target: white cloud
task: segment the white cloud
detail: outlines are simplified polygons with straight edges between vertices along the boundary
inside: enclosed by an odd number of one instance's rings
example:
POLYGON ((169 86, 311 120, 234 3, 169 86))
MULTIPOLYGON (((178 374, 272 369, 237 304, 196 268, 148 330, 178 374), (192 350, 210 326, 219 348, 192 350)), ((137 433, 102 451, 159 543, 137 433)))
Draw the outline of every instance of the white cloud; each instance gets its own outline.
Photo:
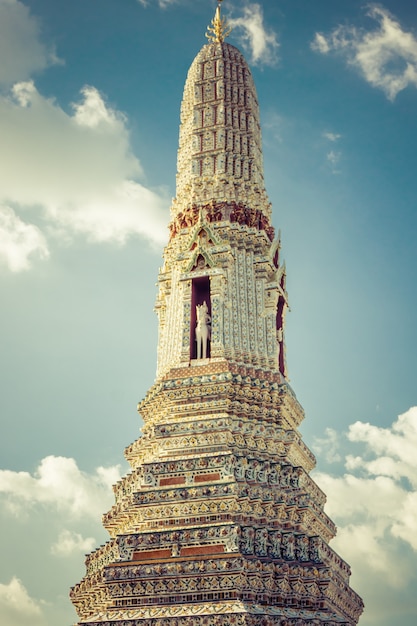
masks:
MULTIPOLYGON (((0 202, 14 209, 16 223, 22 220, 18 213, 24 210, 26 215, 30 210, 40 216, 50 231, 67 236, 81 234, 91 241, 124 243, 131 235, 141 235, 159 245, 166 240, 166 229, 168 200, 162 193, 151 190, 137 181, 142 174, 141 165, 132 152, 126 118, 118 111, 108 106, 101 94, 93 87, 84 87, 80 101, 73 105, 73 114, 67 114, 55 101, 43 97, 37 90, 33 81, 15 84, 9 94, 0 98, 0 134, 3 139, 0 145, 0 202)), ((45 239, 38 230, 38 248, 46 249, 45 239)), ((21 256, 25 259, 25 247, 23 243, 21 256)), ((33 237, 35 231, 33 226, 30 231, 33 237)))
POLYGON ((336 133, 328 132, 324 132, 322 136, 332 142, 337 142, 341 137, 341 135, 336 133))
POLYGON ((404 30, 394 16, 381 6, 371 5, 368 11, 368 15, 378 22, 378 29, 369 32, 352 26, 339 26, 328 35, 321 33, 316 33, 315 38, 311 45, 312 49, 323 54, 336 50, 345 56, 349 64, 359 69, 366 81, 374 87, 380 88, 390 100, 394 100, 398 93, 410 85, 417 87, 417 40, 413 33, 404 30))
POLYGON ((8 582, 13 574, 22 580, 36 580, 37 595, 49 601, 32 601, 19 583, 15 581, 9 585, 0 586, 0 625, 5 626, 48 626, 74 623, 75 617, 67 597, 67 589, 79 578, 84 554, 91 552, 98 545, 109 538, 100 522, 103 512, 108 511, 114 502, 114 494, 111 486, 120 480, 119 467, 99 467, 89 472, 81 471, 73 459, 54 456, 43 458, 34 472, 0 471, 0 521, 2 525, 1 568, 3 575, 1 582, 8 582), (19 610, 12 609, 15 604, 19 610))
POLYGON ((251 62, 255 64, 262 64, 273 65, 277 62, 279 45, 276 33, 271 30, 266 28, 264 24, 262 8, 260 4, 254 3, 243 6, 243 13, 242 17, 228 19, 230 26, 237 30, 237 35, 246 51, 250 54, 251 62))
MULTIPOLYGON (((114 128, 122 134, 125 132, 125 126, 126 118, 120 113, 107 106, 99 92, 94 88, 86 85, 81 92, 84 97, 83 101, 73 104, 73 108, 75 112, 74 117, 75 122, 80 126, 97 129, 102 128, 103 132, 106 132, 106 128, 114 128)), ((136 164, 134 168, 135 174, 139 169, 139 164, 136 164)))
POLYGON ((33 626, 43 626, 46 624, 40 604, 31 598, 20 580, 14 576, 8 584, 0 584, 0 607, 1 623, 5 626, 25 626, 29 623, 33 626))
POLYGON ((366 472, 369 476, 384 477, 398 485, 403 484, 405 478, 412 490, 401 489, 402 494, 390 532, 393 536, 401 539, 409 544, 417 552, 417 462, 416 458, 417 440, 417 407, 413 407, 404 414, 399 416, 398 420, 393 424, 392 429, 380 428, 367 423, 356 422, 349 428, 349 439, 353 442, 365 443, 369 454, 374 454, 375 458, 366 459, 359 457, 347 456, 347 469, 366 472))
POLYGON ((28 507, 37 505, 48 506, 55 510, 75 518, 87 516, 97 519, 112 503, 112 491, 111 486, 120 479, 120 466, 96 469, 95 473, 90 475, 81 471, 73 458, 49 456, 42 460, 33 475, 27 472, 17 472, 9 470, 0 470, 0 498, 11 513, 17 516, 21 516, 28 511, 28 507))
POLYGON ((314 437, 313 450, 316 454, 322 458, 325 458, 328 463, 338 462, 342 459, 339 453, 339 435, 334 429, 330 428, 326 428, 325 433, 323 438, 314 437))
MULTIPOLYGON (((350 426, 348 436, 350 441, 365 444, 368 455, 375 455, 376 459, 360 459, 356 467, 364 470, 370 475, 384 475, 398 481, 401 477, 407 478, 413 489, 417 489, 417 460, 416 456, 417 442, 417 407, 412 407, 405 413, 399 416, 390 429, 375 426, 368 423, 357 422, 350 426)), ((352 457, 348 457, 349 462, 352 457)))
POLYGON ((0 205, 0 263, 5 264, 13 273, 30 268, 31 260, 35 257, 42 259, 49 257, 49 252, 45 237, 35 225, 26 223, 20 219, 10 207, 0 205))
POLYGON ((417 460, 415 452, 417 444, 417 407, 413 407, 397 419, 391 427, 383 428, 359 421, 350 426, 345 443, 361 447, 358 454, 345 454, 346 475, 342 476, 332 476, 323 472, 315 472, 315 479, 329 498, 325 509, 338 526, 338 534, 332 545, 351 565, 358 590, 364 597, 368 617, 376 616, 382 610, 393 616, 401 614, 400 599, 409 596, 412 603, 415 599, 412 581, 414 576, 417 547, 417 460))
POLYGON ((59 534, 58 540, 51 546, 51 553, 56 556, 61 556, 66 557, 72 554, 81 552, 82 553, 90 552, 95 547, 96 541, 93 537, 83 538, 82 535, 76 532, 65 529, 59 534))
POLYGON ((151 189, 143 183, 143 170, 137 157, 132 152, 127 117, 106 102, 103 96, 93 86, 84 86, 79 99, 68 112, 53 99, 44 97, 37 89, 31 78, 32 74, 59 60, 41 41, 39 25, 26 6, 17 0, 0 0, 0 53, 2 60, 0 73, 0 138, 0 262, 13 272, 28 269, 36 258, 47 258, 51 238, 64 239, 67 243, 73 236, 82 236, 93 242, 111 242, 123 245, 130 236, 140 236, 159 246, 166 242, 169 199, 164 191, 151 189))
POLYGON ((17 0, 0 0, 0 85, 10 85, 16 81, 26 80, 35 72, 42 70, 52 64, 59 62, 53 50, 46 47, 39 41, 39 22, 31 15, 27 6, 17 0))
POLYGON ((311 45, 312 49, 323 54, 327 54, 331 49, 330 43, 328 41, 324 35, 320 33, 316 33, 315 38, 311 45))

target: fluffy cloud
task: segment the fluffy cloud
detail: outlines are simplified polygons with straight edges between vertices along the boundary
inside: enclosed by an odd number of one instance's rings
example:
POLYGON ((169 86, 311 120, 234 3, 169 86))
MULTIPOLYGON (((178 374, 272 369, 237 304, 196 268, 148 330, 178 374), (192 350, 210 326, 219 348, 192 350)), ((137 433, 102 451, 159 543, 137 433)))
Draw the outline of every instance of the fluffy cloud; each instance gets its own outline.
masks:
MULTIPOLYGON (((368 423, 357 422, 349 428, 349 440, 355 442, 366 443, 368 453, 377 453, 378 457, 387 457, 393 461, 398 469, 394 471, 392 466, 385 468, 384 473, 396 479, 400 475, 406 475, 413 487, 417 489, 417 464, 416 460, 417 438, 417 407, 413 407, 399 417, 390 429, 383 428, 374 426, 368 423)), ((373 462, 363 461, 363 466, 370 473, 375 473, 375 466, 373 462)), ((378 467, 378 473, 381 473, 382 467, 378 467)))
MULTIPOLYGON (((135 181, 133 177, 141 174, 140 164, 130 149, 126 122, 122 115, 107 106, 98 91, 91 87, 83 88, 81 101, 74 105, 74 115, 68 115, 54 102, 42 97, 31 82, 15 84, 10 98, 0 98, 0 132, 6 140, 0 145, 0 160, 4 165, 0 172, 1 200, 15 207, 36 210, 55 233, 82 234, 92 241, 112 241, 122 243, 132 234, 142 235, 159 244, 165 240, 166 198, 135 181)), ((4 238, 11 243, 2 247, 3 254, 9 261, 9 266, 16 270, 28 268, 30 253, 36 252, 43 257, 48 256, 45 238, 36 227, 26 224, 8 210, 4 238)))
POLYGON ((279 45, 276 34, 272 30, 268 30, 264 24, 262 8, 259 4, 255 3, 246 5, 243 9, 243 16, 227 20, 231 26, 237 30, 236 34, 241 41, 243 47, 250 56, 252 63, 272 65, 277 62, 279 45))
POLYGON ((376 457, 367 458, 347 456, 346 467, 350 470, 363 472, 370 476, 392 482, 396 487, 396 493, 400 498, 389 530, 392 536, 400 539, 409 544, 413 550, 417 551, 417 463, 416 459, 417 439, 417 406, 400 416, 391 429, 380 428, 372 425, 358 422, 351 426, 349 432, 349 439, 354 442, 366 443, 368 451, 376 457))
MULTIPOLYGON (((123 115, 106 104, 101 94, 93 87, 84 87, 79 102, 73 105, 73 114, 67 114, 55 101, 44 98, 31 81, 15 84, 7 97, 0 98, 0 134, 4 139, 0 146, 0 160, 3 165, 0 171, 0 201, 13 208, 15 212, 31 210, 40 215, 50 230, 67 234, 82 234, 92 241, 110 241, 122 243, 132 234, 141 235, 159 244, 164 241, 167 221, 165 213, 166 199, 139 183, 136 178, 142 174, 140 163, 131 151, 126 121, 123 115)), ((38 236, 38 247, 45 247, 38 236)))
POLYGON ((93 242, 110 242, 122 244, 131 236, 141 236, 159 246, 166 241, 169 200, 163 191, 149 189, 143 182, 143 171, 138 158, 132 153, 127 119, 121 112, 108 105, 103 96, 93 86, 85 86, 78 101, 68 113, 52 98, 45 98, 36 88, 31 75, 58 61, 56 57, 41 41, 39 24, 19 0, 0 0, 0 50, 2 61, 0 72, 0 137, 0 263, 12 271, 28 269, 35 259, 47 259, 50 237, 69 239, 80 235, 93 242))
MULTIPOLYGON (((330 36, 329 40, 321 33, 316 33, 314 40, 311 44, 311 47, 314 51, 319 52, 322 54, 326 54, 331 51, 332 48, 330 42, 330 36)), ((339 30, 340 29, 336 29, 333 34, 339 30)))
POLYGON ((72 554, 81 552, 82 553, 86 553, 92 551, 96 544, 96 540, 93 537, 83 538, 81 534, 70 530, 64 529, 59 535, 58 540, 51 547, 51 555, 67 557, 72 554))
POLYGON ((360 422, 351 425, 347 434, 348 446, 360 446, 359 455, 345 454, 346 473, 342 476, 333 476, 323 472, 315 473, 315 479, 328 497, 327 512, 339 527, 338 534, 333 543, 334 548, 351 563, 358 591, 363 594, 368 613, 375 616, 382 610, 394 615, 401 615, 399 593, 405 594, 415 573, 415 563, 417 548, 417 461, 415 453, 417 445, 417 407, 413 407, 399 418, 387 429, 360 422))
POLYGON ((28 8, 22 3, 17 0, 0 0, 0 57, 2 61, 0 65, 0 85, 9 85, 16 81, 24 80, 30 77, 34 72, 42 70, 49 65, 59 62, 53 49, 49 49, 39 41, 39 23, 30 13, 28 8))
POLYGON ((387 10, 380 6, 371 5, 368 11, 368 15, 378 22, 378 29, 369 32, 352 26, 340 25, 328 35, 317 33, 311 46, 315 51, 324 54, 334 51, 339 52, 345 56, 349 64, 359 69, 366 81, 374 87, 380 88, 390 100, 394 100, 397 94, 409 85, 417 86, 417 40, 412 33, 403 29, 400 24, 387 10))
POLYGON ((35 257, 42 259, 49 257, 49 252, 45 237, 36 225, 26 223, 18 217, 14 211, 9 207, 0 205, 0 262, 10 269, 13 272, 18 272, 29 268, 31 260, 35 257))
POLYGON ((89 472, 82 472, 72 458, 50 456, 43 459, 33 473, 4 470, 0 471, 0 522, 2 529, 0 550, 2 555, 1 568, 3 575, 1 582, 8 582, 13 574, 14 578, 10 584, 0 586, 0 623, 5 626, 47 626, 75 623, 75 616, 67 597, 69 586, 81 577, 83 554, 90 552, 98 545, 109 539, 100 522, 102 514, 114 504, 114 495, 111 488, 120 478, 119 467, 99 467, 89 472), (49 602, 32 600, 19 580, 36 580, 37 594, 49 602))
POLYGON ((3 626, 25 626, 29 623, 33 626, 43 626, 46 624, 40 604, 31 598, 20 580, 14 577, 8 584, 0 584, 0 613, 3 626))
POLYGON ((49 456, 42 460, 33 475, 27 472, 18 472, 7 470, 0 470, 0 495, 6 506, 11 513, 20 516, 27 512, 29 506, 41 505, 49 507, 74 518, 89 516, 97 520, 103 512, 112 502, 112 491, 111 486, 120 479, 120 470, 118 466, 106 468, 100 467, 91 475, 81 472, 73 458, 49 456))

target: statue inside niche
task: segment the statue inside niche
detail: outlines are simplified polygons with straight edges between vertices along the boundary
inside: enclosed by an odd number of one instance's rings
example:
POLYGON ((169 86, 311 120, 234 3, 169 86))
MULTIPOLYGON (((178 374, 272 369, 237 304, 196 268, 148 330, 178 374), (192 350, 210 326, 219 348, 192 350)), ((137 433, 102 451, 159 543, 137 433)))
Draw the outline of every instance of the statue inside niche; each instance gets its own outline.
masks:
POLYGON ((196 305, 196 315, 197 321, 195 333, 195 336, 197 344, 197 359, 207 359, 207 351, 208 343, 211 338, 211 318, 208 312, 208 307, 205 299, 202 305, 196 305))
POLYGON ((205 260, 203 256, 199 255, 196 265, 196 268, 199 270, 203 270, 206 266, 206 264, 205 260))

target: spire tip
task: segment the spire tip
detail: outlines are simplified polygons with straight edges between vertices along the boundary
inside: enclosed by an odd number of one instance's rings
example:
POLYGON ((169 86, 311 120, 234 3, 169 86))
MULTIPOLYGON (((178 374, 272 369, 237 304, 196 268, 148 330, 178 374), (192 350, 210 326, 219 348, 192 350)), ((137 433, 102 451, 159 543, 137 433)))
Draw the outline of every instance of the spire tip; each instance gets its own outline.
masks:
POLYGON ((223 42, 225 38, 229 35, 232 29, 229 25, 226 19, 221 17, 221 4, 222 0, 217 0, 217 6, 216 10, 215 15, 211 23, 207 28, 206 36, 210 42, 223 42))

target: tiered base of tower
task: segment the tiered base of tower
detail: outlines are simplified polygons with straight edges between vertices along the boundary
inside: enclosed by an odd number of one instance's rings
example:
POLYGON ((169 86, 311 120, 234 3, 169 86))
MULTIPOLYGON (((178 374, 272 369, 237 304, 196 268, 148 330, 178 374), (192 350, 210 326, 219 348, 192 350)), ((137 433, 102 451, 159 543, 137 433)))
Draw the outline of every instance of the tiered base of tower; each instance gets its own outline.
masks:
POLYGON ((151 389, 140 407, 145 423, 142 436, 125 451, 133 471, 115 486, 116 505, 104 516, 104 525, 110 534, 110 541, 88 556, 86 577, 70 593, 80 618, 79 623, 100 626, 226 626, 355 625, 362 611, 362 601, 349 587, 350 568, 328 545, 336 529, 323 510, 325 496, 309 476, 315 462, 313 455, 303 443, 297 429, 304 415, 290 387, 276 371, 251 368, 224 360, 209 359, 172 371, 151 389))

